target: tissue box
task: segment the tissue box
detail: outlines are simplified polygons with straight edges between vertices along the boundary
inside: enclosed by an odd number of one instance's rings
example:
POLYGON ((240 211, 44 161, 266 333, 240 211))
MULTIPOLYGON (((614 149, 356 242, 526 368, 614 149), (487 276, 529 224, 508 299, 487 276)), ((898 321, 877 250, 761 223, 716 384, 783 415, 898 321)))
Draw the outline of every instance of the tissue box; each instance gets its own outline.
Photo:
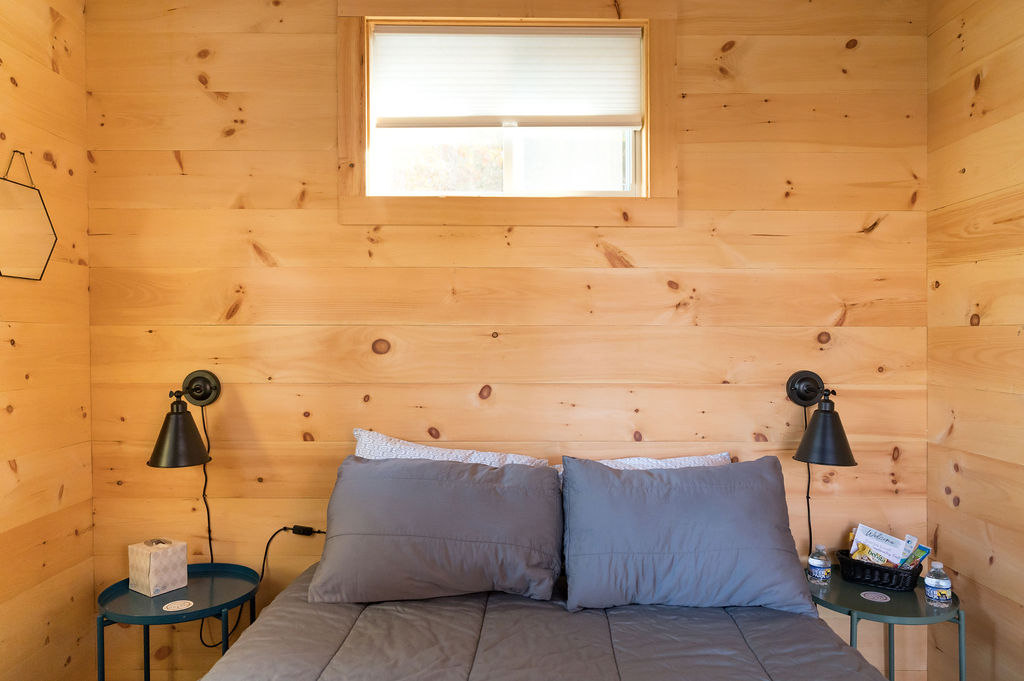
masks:
POLYGON ((129 589, 150 597, 187 586, 187 551, 185 542, 166 539, 151 539, 144 542, 128 545, 129 563, 129 589))

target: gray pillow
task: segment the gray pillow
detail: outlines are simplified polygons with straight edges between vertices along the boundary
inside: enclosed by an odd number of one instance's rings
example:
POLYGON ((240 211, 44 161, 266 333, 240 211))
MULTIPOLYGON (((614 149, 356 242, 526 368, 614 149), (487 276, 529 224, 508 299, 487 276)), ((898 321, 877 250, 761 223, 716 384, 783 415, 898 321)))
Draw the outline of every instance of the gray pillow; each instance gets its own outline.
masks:
POLYGON ((307 592, 310 602, 366 602, 428 598, 494 590, 547 600, 560 570, 562 516, 558 473, 552 468, 512 464, 496 468, 489 465, 415 459, 371 460, 353 456, 342 462, 327 511, 327 536, 321 560, 307 592))
POLYGON ((565 559, 569 609, 588 607, 601 608, 636 603, 703 607, 762 606, 816 616, 789 524, 781 466, 775 456, 723 466, 636 471, 611 469, 597 462, 564 457, 565 559))

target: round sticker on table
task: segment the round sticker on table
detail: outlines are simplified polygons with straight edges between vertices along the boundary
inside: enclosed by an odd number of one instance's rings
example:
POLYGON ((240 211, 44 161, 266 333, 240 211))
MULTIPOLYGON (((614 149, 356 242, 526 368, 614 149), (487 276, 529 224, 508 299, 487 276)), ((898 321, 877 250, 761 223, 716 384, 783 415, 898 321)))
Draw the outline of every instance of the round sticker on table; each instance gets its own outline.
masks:
POLYGON ((871 591, 861 592, 860 596, 866 600, 878 603, 885 603, 891 600, 890 596, 879 592, 871 591))
POLYGON ((190 608, 194 605, 193 601, 187 600, 177 600, 166 604, 161 608, 165 611, 172 612, 186 610, 190 608))

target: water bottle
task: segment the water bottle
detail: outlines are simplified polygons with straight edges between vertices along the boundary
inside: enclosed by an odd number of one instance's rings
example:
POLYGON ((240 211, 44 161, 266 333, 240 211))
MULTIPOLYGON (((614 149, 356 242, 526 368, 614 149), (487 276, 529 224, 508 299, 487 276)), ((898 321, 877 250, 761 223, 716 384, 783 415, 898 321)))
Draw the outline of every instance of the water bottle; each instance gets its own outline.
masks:
POLYGON ((814 546, 814 550, 808 558, 808 579, 812 584, 823 585, 829 585, 831 574, 831 561, 824 545, 819 544, 814 546))
POLYGON ((952 600, 952 596, 951 581, 943 569, 943 563, 938 561, 931 561, 929 571, 925 577, 925 593, 928 604, 935 607, 949 607, 952 600))

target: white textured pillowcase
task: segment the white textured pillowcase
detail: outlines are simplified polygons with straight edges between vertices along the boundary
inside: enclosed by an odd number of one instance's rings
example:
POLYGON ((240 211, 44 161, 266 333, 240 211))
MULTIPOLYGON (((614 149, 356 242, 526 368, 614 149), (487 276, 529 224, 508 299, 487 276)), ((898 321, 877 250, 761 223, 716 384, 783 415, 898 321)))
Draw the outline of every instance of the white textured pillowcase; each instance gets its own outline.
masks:
POLYGON ((357 442, 355 452, 356 456, 367 459, 421 459, 483 464, 497 468, 509 464, 517 464, 535 467, 545 467, 549 465, 547 460, 524 455, 470 450, 449 449, 418 444, 398 439, 372 431, 357 428, 352 430, 357 442))
MULTIPOLYGON (((731 463, 731 457, 728 451, 714 454, 694 456, 688 456, 658 459, 646 457, 634 457, 598 460, 596 461, 609 468, 620 470, 658 470, 675 469, 705 466, 719 466, 731 463)), ((562 465, 558 464, 553 467, 562 472, 562 465)))

